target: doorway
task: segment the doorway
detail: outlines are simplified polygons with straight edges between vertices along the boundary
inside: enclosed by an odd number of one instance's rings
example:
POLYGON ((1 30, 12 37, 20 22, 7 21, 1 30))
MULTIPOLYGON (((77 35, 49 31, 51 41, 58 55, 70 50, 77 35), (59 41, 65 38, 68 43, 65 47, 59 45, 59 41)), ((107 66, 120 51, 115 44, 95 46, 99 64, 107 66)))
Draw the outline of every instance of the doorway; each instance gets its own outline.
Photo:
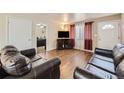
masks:
POLYGON ((101 48, 112 49, 114 45, 117 45, 115 44, 120 43, 120 21, 103 21, 105 22, 100 22, 99 21, 98 26, 97 30, 98 28, 97 35, 98 33, 97 42, 97 47, 101 48))
POLYGON ((47 43, 46 37, 47 39, 47 26, 44 24, 36 24, 36 41, 37 49, 37 53, 39 53, 46 52, 47 48, 47 44, 46 41, 47 43))
POLYGON ((13 45, 19 49, 19 50, 23 50, 32 48, 32 22, 33 21, 24 19, 12 17, 8 17, 8 43, 9 45, 13 45))

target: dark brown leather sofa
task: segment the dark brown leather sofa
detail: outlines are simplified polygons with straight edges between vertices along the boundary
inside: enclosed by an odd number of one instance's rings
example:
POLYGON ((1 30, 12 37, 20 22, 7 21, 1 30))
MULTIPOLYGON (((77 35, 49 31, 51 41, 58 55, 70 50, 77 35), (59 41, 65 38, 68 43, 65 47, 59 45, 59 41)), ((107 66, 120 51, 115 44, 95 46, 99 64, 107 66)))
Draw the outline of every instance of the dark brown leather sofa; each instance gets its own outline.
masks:
POLYGON ((0 69, 0 78, 7 79, 59 79, 60 77, 60 66, 61 62, 59 58, 55 58, 48 60, 42 58, 37 55, 36 56, 36 52, 35 49, 30 49, 26 50, 20 51, 22 52, 20 53, 31 59, 32 61, 32 68, 30 72, 25 75, 21 76, 12 76, 6 73, 5 72, 1 67, 0 69))
POLYGON ((82 68, 78 67, 74 70, 74 74, 73 75, 75 79, 119 79, 117 78, 122 79, 124 79, 124 45, 122 44, 117 44, 113 49, 113 50, 102 49, 98 48, 95 49, 95 52, 89 61, 85 68, 82 68))

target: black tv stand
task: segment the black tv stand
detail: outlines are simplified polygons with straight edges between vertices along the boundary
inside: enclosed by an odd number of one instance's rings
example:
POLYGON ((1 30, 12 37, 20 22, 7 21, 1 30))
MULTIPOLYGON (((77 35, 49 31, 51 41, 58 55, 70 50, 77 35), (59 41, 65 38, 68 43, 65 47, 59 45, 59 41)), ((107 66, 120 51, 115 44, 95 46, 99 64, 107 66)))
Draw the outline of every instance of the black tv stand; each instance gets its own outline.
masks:
POLYGON ((58 38, 57 41, 57 48, 58 50, 67 49, 73 49, 72 42, 73 39, 65 38, 58 38))

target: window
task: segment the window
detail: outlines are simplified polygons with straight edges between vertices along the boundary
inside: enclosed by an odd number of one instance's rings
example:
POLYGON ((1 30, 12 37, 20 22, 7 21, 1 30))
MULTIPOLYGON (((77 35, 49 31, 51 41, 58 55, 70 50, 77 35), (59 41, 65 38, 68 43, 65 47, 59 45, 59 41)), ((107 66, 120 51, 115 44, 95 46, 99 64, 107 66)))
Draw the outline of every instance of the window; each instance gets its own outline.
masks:
POLYGON ((115 27, 111 24, 107 24, 102 27, 103 30, 114 29, 115 27))
POLYGON ((76 29, 75 33, 76 31, 75 38, 76 39, 80 40, 83 39, 83 34, 84 30, 83 23, 77 23, 75 29, 76 29))

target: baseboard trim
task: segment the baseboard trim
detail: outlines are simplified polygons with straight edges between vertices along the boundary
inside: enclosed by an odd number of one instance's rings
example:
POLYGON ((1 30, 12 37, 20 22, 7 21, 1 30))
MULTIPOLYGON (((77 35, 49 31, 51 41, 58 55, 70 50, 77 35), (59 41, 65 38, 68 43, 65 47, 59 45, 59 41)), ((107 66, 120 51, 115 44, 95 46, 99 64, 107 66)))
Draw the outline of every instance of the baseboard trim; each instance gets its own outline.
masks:
POLYGON ((56 50, 56 48, 52 48, 54 49, 45 50, 48 52, 49 51, 56 50))
POLYGON ((77 49, 73 48, 76 50, 85 51, 85 52, 89 52, 93 53, 95 51, 91 50, 81 49, 77 49))
POLYGON ((93 52, 92 50, 88 50, 84 49, 83 51, 94 53, 93 52))

